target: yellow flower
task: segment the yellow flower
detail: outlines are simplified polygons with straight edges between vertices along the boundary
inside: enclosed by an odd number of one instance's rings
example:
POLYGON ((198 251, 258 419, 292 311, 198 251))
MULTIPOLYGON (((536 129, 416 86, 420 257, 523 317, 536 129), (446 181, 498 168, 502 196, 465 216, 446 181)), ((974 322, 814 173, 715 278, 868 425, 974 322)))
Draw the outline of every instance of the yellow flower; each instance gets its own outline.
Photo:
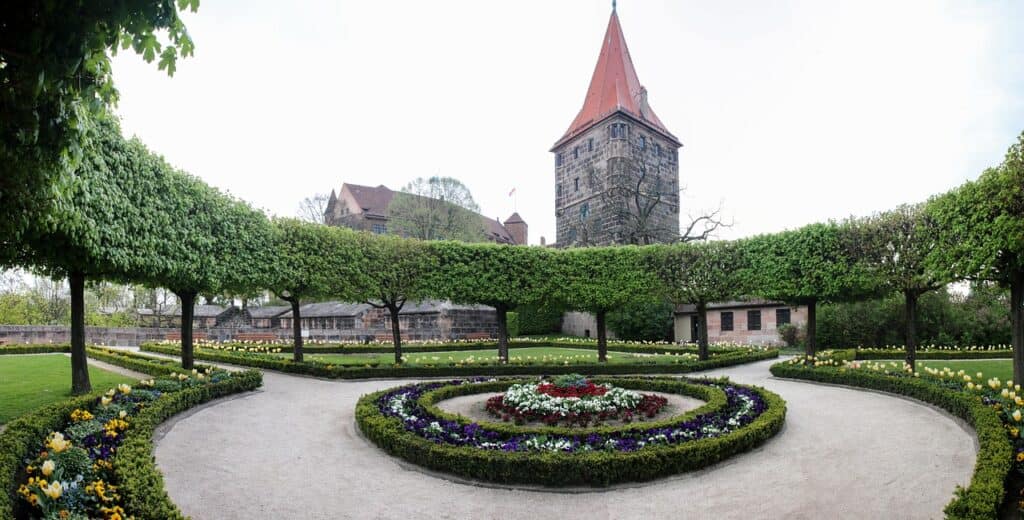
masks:
POLYGON ((126 384, 120 384, 116 387, 121 393, 126 395, 131 393, 132 389, 132 387, 126 384))
POLYGON ((41 488, 41 490, 45 495, 54 500, 58 499, 62 494, 63 490, 62 486, 60 482, 54 482, 46 486, 41 488))
POLYGON ((64 435, 58 432, 53 432, 46 445, 49 448, 53 450, 57 453, 61 453, 71 447, 71 441, 65 440, 64 435))
POLYGON ((1024 452, 1019 452, 1016 457, 1016 461, 1019 462, 1024 462, 1024 452))
POLYGON ((1022 414, 1020 409, 1016 409, 1011 415, 1015 422, 1021 422, 1022 418, 1022 414))
POLYGON ((87 421, 93 419, 94 416, 89 412, 85 410, 77 409, 72 412, 71 417, 72 421, 75 422, 87 421))
POLYGON ((110 397, 112 398, 115 394, 116 393, 115 389, 109 389, 105 394, 105 396, 110 397))
POLYGON ((125 410, 121 410, 119 413, 119 417, 120 419, 124 419, 127 415, 127 413, 125 410))
POLYGON ((52 474, 55 469, 55 463, 51 460, 47 460, 42 464, 41 471, 44 476, 48 477, 52 474))
POLYGON ((109 405, 112 401, 111 398, 105 396, 101 398, 101 405, 105 407, 109 405))

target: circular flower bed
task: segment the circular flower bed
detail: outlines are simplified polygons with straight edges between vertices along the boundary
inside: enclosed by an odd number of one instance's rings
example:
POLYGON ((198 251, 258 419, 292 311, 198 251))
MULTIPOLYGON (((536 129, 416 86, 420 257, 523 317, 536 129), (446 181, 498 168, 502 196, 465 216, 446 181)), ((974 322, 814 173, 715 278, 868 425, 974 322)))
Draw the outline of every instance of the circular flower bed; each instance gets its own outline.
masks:
POLYGON ((594 380, 595 385, 611 384, 620 388, 682 394, 708 401, 705 407, 665 420, 614 427, 600 427, 583 430, 554 427, 523 427, 500 423, 479 423, 441 412, 432 404, 449 397, 509 389, 514 385, 537 384, 529 381, 479 378, 412 384, 364 396, 357 405, 356 418, 363 433, 384 450, 417 464, 471 478, 506 483, 528 483, 559 486, 572 485, 605 485, 616 482, 645 480, 703 467, 758 445, 782 428, 786 406, 779 396, 759 388, 733 384, 726 380, 655 378, 594 380))
POLYGON ((563 422, 567 425, 587 426, 592 421, 599 425, 603 421, 621 418, 623 422, 629 423, 636 417, 654 418, 669 402, 666 398, 651 394, 644 394, 614 386, 609 383, 597 384, 578 374, 569 374, 536 383, 515 384, 509 387, 505 394, 493 397, 486 401, 485 408, 490 414, 505 421, 513 420, 518 424, 531 421, 542 421, 546 424, 553 425, 563 422))

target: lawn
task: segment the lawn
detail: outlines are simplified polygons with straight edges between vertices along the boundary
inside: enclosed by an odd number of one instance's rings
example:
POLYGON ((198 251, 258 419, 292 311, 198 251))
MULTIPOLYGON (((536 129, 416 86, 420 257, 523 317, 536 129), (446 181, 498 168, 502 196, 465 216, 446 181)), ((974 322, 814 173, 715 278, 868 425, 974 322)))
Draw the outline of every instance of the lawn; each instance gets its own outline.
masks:
MULTIPOLYGON (((0 424, 4 424, 13 419, 38 407, 70 397, 71 373, 70 357, 59 354, 47 355, 8 355, 0 356, 0 424)), ((94 391, 113 387, 120 383, 134 383, 134 379, 90 366, 90 378, 94 391)))
MULTIPOLYGON (((917 372, 922 372, 926 366, 935 369, 949 368, 954 371, 963 370, 974 378, 978 372, 982 373, 985 379, 996 377, 1002 381, 1013 380, 1013 368, 1011 359, 979 359, 975 360, 917 360, 917 372)), ((902 363, 902 360, 886 360, 881 362, 888 363, 892 361, 902 363)), ((863 363, 870 363, 869 360, 863 363)))
MULTIPOLYGON (((510 349, 510 363, 553 364, 597 362, 597 351, 590 349, 579 349, 556 347, 530 347, 510 349)), ((496 349, 492 351, 468 351, 421 353, 405 354, 406 363, 410 365, 428 364, 433 365, 455 363, 497 363, 498 357, 496 349)), ((342 365, 392 364, 395 356, 389 352, 379 354, 323 354, 305 355, 306 360, 342 365)), ((696 357, 667 354, 640 354, 608 351, 608 362, 613 364, 648 363, 663 363, 668 364, 696 357)), ((289 353, 273 354, 288 359, 293 356, 289 353)))

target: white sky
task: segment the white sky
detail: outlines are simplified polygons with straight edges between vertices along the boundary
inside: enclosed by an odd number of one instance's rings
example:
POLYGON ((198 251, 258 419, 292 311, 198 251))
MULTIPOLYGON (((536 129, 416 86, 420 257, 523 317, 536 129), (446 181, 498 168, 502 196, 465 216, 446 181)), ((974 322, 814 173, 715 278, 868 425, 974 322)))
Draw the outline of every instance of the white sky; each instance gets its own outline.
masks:
MULTIPOLYGON (((351 183, 399 188, 417 176, 446 175, 465 181, 486 215, 505 219, 514 209, 508 191, 517 187, 517 209, 530 226, 530 241, 554 240, 554 170, 550 148, 580 110, 610 13, 610 1, 317 1, 208 1, 185 19, 197 46, 195 57, 180 61, 173 79, 126 51, 113 62, 124 128, 179 167, 276 215, 295 215, 301 198, 351 183)), ((942 192, 996 164, 1024 126, 1024 12, 1023 2, 890 1, 682 1, 620 0, 619 15, 634 63, 659 117, 685 145, 680 154, 680 182, 687 187, 683 213, 721 204, 736 225, 719 236, 733 238, 884 209, 942 192)))

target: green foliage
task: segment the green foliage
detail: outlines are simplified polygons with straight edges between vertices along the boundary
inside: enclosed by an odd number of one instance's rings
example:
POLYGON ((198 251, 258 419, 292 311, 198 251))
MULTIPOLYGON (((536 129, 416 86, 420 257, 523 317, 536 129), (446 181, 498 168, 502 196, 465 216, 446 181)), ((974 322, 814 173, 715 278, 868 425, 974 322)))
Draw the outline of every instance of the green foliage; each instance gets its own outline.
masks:
MULTIPOLYGON (((970 294, 961 296, 942 290, 924 294, 919 301, 917 331, 921 345, 993 345, 1011 343, 1006 291, 992 285, 993 284, 973 284, 970 294)), ((882 299, 821 305, 818 315, 818 341, 825 348, 861 347, 874 347, 903 344, 906 319, 902 295, 893 295, 882 299)))
POLYGON ((301 300, 331 297, 349 301, 365 299, 369 280, 365 267, 364 241, 359 233, 348 229, 308 223, 293 219, 274 219, 273 224, 273 259, 271 272, 267 274, 269 287, 279 295, 301 300))
POLYGON ((508 315, 507 333, 510 338, 516 337, 520 335, 520 318, 518 313, 514 312, 509 312, 508 315))
POLYGON ((883 287, 889 291, 919 294, 936 289, 953 280, 948 275, 931 268, 927 260, 928 254, 937 246, 940 232, 938 222, 922 205, 902 205, 895 209, 880 213, 868 218, 852 220, 846 226, 853 252, 883 287))
POLYGON ((674 304, 697 304, 733 300, 746 294, 740 277, 743 258, 736 242, 714 242, 691 243, 652 246, 644 249, 644 260, 648 268, 656 275, 658 281, 656 285, 657 291, 674 304))
MULTIPOLYGON (((587 485, 602 486, 620 482, 645 481, 708 466, 731 456, 754 448, 773 436, 783 427, 786 409, 784 401, 774 393, 753 387, 767 401, 768 409, 750 424, 725 436, 627 452, 593 452, 569 454, 520 452, 509 452, 449 446, 428 441, 406 431, 398 419, 381 416, 375 401, 385 392, 378 392, 362 397, 356 406, 356 421, 365 436, 388 453, 424 467, 470 478, 502 483, 524 483, 551 486, 587 485)), ((661 382, 629 380, 633 388, 644 388, 661 382)), ((676 387, 690 386, 676 380, 676 387)), ((664 392, 667 386, 658 386, 664 392)))
POLYGON ((557 270, 557 285, 554 289, 555 299, 576 310, 594 312, 609 311, 631 302, 648 300, 657 284, 650 271, 644 268, 641 248, 634 246, 611 247, 577 248, 557 251, 554 260, 557 270))
MULTIPOLYGON (((296 362, 272 356, 260 355, 246 355, 234 352, 199 349, 195 352, 196 359, 312 376, 336 379, 438 377, 484 375, 549 375, 576 372, 583 372, 594 375, 609 374, 651 374, 684 373, 729 366, 778 357, 778 350, 746 350, 726 351, 705 361, 686 361, 678 363, 616 364, 601 363, 564 365, 537 364, 509 365, 505 364, 462 366, 444 364, 432 366, 426 365, 397 366, 393 365, 369 366, 342 365, 312 361, 296 362)), ((139 347, 144 351, 170 355, 180 355, 180 348, 163 345, 146 343, 139 347)))
POLYGON ((520 335, 535 335, 558 334, 561 329, 561 321, 565 310, 552 301, 548 300, 538 304, 527 304, 519 305, 516 311, 520 335))
POLYGON ((425 282, 435 297, 446 299, 459 303, 491 305, 495 307, 502 306, 510 310, 525 304, 537 304, 549 297, 556 260, 552 251, 535 247, 488 244, 466 244, 449 241, 428 243, 427 247, 438 267, 427 274, 425 282))
POLYGON ((70 345, 66 344, 25 344, 23 345, 0 345, 0 355, 38 354, 47 353, 65 353, 70 352, 70 345))
MULTIPOLYGON (((160 56, 158 67, 173 76, 177 57, 191 56, 194 46, 172 0, 130 0, 113 4, 57 0, 46 2, 24 2, 5 6, 0 15, 0 79, 0 163, 0 238, 0 256, 13 252, 8 240, 17 240, 29 225, 47 214, 48 210, 69 200, 64 188, 75 179, 71 171, 82 152, 82 138, 89 130, 83 120, 101 113, 118 99, 113 83, 109 54, 130 47, 149 63, 160 56)), ((198 1, 179 1, 181 9, 196 10, 198 1)), ((0 265, 5 265, 9 258, 0 258, 0 265)))
POLYGON ((608 326, 616 335, 619 339, 634 341, 670 341, 672 338, 674 318, 674 306, 670 303, 663 300, 652 299, 645 301, 630 302, 608 313, 608 326))
POLYGON ((396 193, 388 207, 390 231, 404 237, 425 240, 452 240, 466 242, 485 242, 486 236, 483 219, 478 213, 479 209, 467 187, 455 178, 434 176, 428 179, 418 178, 404 187, 401 192, 396 193))
POLYGON ((789 323, 778 326, 778 334, 787 347, 795 347, 801 345, 804 340, 804 333, 803 328, 789 323))
POLYGON ((910 397, 937 406, 966 421, 975 429, 980 444, 974 472, 969 487, 957 489, 953 500, 944 508, 947 518, 962 519, 999 518, 999 511, 1004 495, 1004 486, 1011 469, 1012 447, 997 412, 982 403, 978 396, 946 388, 926 380, 908 377, 895 377, 869 372, 828 367, 811 368, 800 364, 778 363, 771 367, 772 374, 777 377, 796 378, 827 383, 868 388, 910 397))
POLYGON ((425 242, 391 236, 375 236, 366 238, 363 248, 368 281, 368 287, 363 298, 375 305, 395 305, 400 308, 408 301, 420 301, 426 299, 431 293, 431 289, 426 283, 429 273, 437 268, 437 259, 429 253, 425 242))

